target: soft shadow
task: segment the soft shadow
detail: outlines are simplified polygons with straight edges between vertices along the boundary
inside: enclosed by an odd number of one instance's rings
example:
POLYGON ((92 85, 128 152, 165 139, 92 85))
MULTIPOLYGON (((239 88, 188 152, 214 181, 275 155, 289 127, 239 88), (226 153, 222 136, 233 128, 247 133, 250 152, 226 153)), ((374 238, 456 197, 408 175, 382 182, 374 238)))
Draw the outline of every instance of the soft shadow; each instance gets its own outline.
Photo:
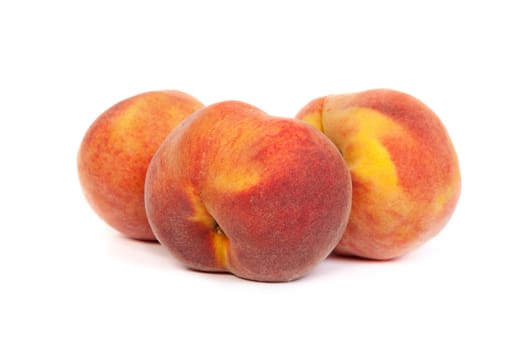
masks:
POLYGON ((108 233, 107 246, 110 255, 123 262, 135 265, 139 265, 147 267, 156 267, 173 268, 174 265, 178 266, 182 266, 171 255, 159 242, 133 239, 115 232, 108 233))
POLYGON ((217 280, 218 281, 230 281, 228 282, 234 281, 243 280, 229 272, 225 271, 207 271, 199 270, 180 265, 182 269, 183 269, 192 273, 193 274, 199 275, 205 278, 207 278, 211 277, 217 280))
POLYGON ((312 279, 322 279, 326 278, 330 279, 337 275, 341 278, 346 278, 354 273, 357 273, 364 268, 371 268, 374 266, 395 264, 403 258, 399 258, 387 260, 376 260, 355 256, 351 256, 332 253, 323 261, 317 266, 307 275, 302 278, 308 281, 312 279))
POLYGON ((369 264, 381 264, 394 262, 403 258, 404 257, 395 258, 384 260, 371 259, 358 256, 354 255, 346 255, 334 253, 332 253, 326 258, 335 261, 343 261, 356 263, 369 264))

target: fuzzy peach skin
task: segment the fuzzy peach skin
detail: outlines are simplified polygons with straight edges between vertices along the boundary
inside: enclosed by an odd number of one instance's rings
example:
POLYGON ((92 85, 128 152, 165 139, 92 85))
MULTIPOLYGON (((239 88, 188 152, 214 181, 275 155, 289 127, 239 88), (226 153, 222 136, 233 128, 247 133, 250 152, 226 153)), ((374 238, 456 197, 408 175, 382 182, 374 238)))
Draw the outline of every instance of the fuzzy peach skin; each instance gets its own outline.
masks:
POLYGON ((228 271, 242 278, 260 281, 289 281, 303 276, 327 256, 341 239, 349 215, 351 203, 351 181, 343 159, 335 146, 315 128, 294 119, 273 117, 250 105, 233 100, 212 105, 198 111, 176 128, 159 149, 152 161, 147 174, 145 189, 145 201, 147 214, 154 233, 158 239, 174 256, 191 269, 206 271, 228 271))
POLYGON ((166 136, 186 117, 203 106, 196 98, 179 91, 153 91, 134 96, 118 103, 110 108, 97 118, 87 131, 82 141, 77 159, 78 171, 81 186, 87 200, 96 213, 108 224, 128 237, 143 240, 156 240, 149 226, 144 207, 144 184, 147 168, 152 157, 166 136))
POLYGON ((421 245, 440 232, 452 215, 460 194, 460 171, 455 150, 444 126, 435 113, 419 100, 407 94, 387 89, 379 89, 350 94, 333 95, 313 100, 300 111, 296 117, 314 126, 325 134, 342 153, 352 177, 353 189, 352 213, 343 238, 336 248, 335 253, 375 259, 389 259, 399 257, 421 245))

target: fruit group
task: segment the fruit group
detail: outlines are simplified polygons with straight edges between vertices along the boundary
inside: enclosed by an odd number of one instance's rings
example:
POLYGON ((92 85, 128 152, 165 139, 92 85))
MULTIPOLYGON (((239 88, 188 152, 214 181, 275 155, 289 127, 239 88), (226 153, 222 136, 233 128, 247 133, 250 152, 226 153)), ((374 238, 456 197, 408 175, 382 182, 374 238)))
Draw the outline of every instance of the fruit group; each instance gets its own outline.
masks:
POLYGON ((97 118, 87 131, 81 144, 77 159, 79 179, 86 198, 97 214, 108 224, 128 237, 143 240, 156 240, 147 221, 144 206, 144 181, 148 165, 155 152, 164 139, 181 120, 203 106, 196 98, 178 91, 155 91, 134 96, 118 103, 110 108, 97 118))
POLYGON ((342 240, 335 249, 336 253, 375 259, 389 259, 401 256, 419 246, 437 234, 444 226, 452 215, 460 194, 460 172, 456 153, 445 128, 434 112, 416 98, 401 92, 384 89, 378 89, 351 94, 333 95, 313 100, 300 111, 297 117, 321 130, 341 151, 352 176, 353 192, 352 213, 342 240))
POLYGON ((153 158, 146 177, 145 194, 146 211, 155 236, 175 256, 189 268, 206 271, 228 271, 242 278, 263 281, 289 281, 303 276, 330 253, 342 237, 349 216, 351 203, 351 183, 345 163, 335 146, 317 130, 297 120, 273 117, 250 105, 240 102, 228 101, 211 105, 196 112, 171 133, 153 158))

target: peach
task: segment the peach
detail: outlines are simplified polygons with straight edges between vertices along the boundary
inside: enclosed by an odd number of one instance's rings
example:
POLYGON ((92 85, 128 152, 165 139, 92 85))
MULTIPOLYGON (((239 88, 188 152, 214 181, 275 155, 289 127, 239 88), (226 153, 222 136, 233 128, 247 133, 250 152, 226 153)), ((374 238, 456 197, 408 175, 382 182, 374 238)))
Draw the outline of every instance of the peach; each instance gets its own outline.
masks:
POLYGON ((87 200, 96 213, 109 225, 126 236, 142 240, 156 240, 147 220, 144 204, 144 184, 147 168, 152 157, 166 136, 187 116, 203 106, 198 100, 187 94, 177 91, 155 91, 133 96, 114 105, 97 118, 87 131, 82 141, 77 159, 80 183, 87 200))
POLYGON ((444 126, 436 114, 415 97, 394 90, 379 89, 350 94, 333 95, 313 100, 300 111, 296 117, 314 126, 326 135, 342 153, 352 177, 353 191, 352 212, 344 235, 334 252, 343 255, 353 255, 373 259, 389 259, 399 257, 421 245, 439 233, 452 215, 460 195, 460 172, 456 152, 444 126))
POLYGON ((349 215, 351 203, 351 181, 343 159, 335 146, 315 128, 292 118, 273 117, 250 105, 235 101, 225 101, 203 108, 188 118, 168 136, 152 160, 146 177, 145 192, 146 211, 155 236, 175 257, 190 269, 213 272, 230 272, 242 278, 260 281, 289 281, 303 276, 330 253, 342 237, 349 215))

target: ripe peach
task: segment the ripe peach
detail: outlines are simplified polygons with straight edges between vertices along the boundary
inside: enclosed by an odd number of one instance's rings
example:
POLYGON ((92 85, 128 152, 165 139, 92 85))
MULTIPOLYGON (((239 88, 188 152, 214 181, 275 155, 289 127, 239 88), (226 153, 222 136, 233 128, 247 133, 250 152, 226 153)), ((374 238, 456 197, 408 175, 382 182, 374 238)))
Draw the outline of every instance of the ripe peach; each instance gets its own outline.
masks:
POLYGON ((148 170, 145 187, 145 201, 147 214, 154 233, 160 242, 176 257, 189 268, 206 271, 228 271, 242 278, 261 281, 289 281, 303 276, 332 251, 341 238, 349 216, 351 201, 351 181, 343 159, 334 145, 320 132, 302 122, 292 119, 273 117, 250 105, 234 101, 227 101, 208 106, 193 114, 171 133, 155 155, 148 170))
POLYGON ((313 100, 298 113, 297 117, 321 130, 334 142, 343 155, 352 177, 353 191, 352 213, 345 234, 334 252, 345 255, 353 255, 374 259, 388 259, 401 256, 419 246, 437 234, 445 225, 453 213, 460 194, 460 172, 456 153, 445 128, 435 113, 416 98, 400 92, 384 89, 377 89, 351 94, 333 95, 313 100))
POLYGON ((177 91, 156 91, 133 96, 114 105, 97 118, 87 131, 81 144, 77 159, 79 179, 84 193, 89 203, 97 214, 108 224, 128 237, 143 240, 155 240, 147 219, 144 206, 144 181, 148 165, 155 152, 167 135, 187 116, 203 106, 200 102, 190 95, 177 91))

